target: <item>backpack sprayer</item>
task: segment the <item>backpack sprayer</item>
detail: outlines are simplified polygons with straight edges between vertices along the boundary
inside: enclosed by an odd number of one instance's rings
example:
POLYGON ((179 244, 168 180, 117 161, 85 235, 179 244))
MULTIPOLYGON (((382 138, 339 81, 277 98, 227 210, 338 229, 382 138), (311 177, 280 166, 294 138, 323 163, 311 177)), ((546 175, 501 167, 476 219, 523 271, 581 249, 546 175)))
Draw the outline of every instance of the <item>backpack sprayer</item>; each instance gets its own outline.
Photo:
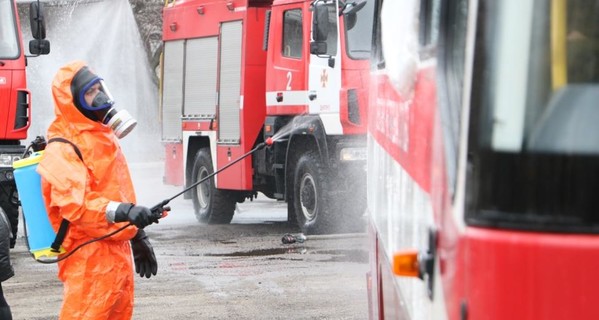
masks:
MULTIPOLYGON (((132 222, 101 237, 95 238, 81 244, 68 252, 59 244, 67 231, 56 233, 50 223, 41 192, 41 176, 35 171, 46 145, 44 137, 38 136, 24 152, 23 159, 14 162, 14 175, 22 208, 26 241, 30 252, 36 261, 47 264, 55 263, 66 259, 83 246, 105 239, 119 232, 132 225, 132 222)), ((196 182, 182 191, 150 208, 158 219, 163 218, 170 209, 167 205, 169 202, 228 168, 257 151, 273 144, 274 140, 268 137, 265 142, 261 142, 254 148, 228 164, 196 182)))

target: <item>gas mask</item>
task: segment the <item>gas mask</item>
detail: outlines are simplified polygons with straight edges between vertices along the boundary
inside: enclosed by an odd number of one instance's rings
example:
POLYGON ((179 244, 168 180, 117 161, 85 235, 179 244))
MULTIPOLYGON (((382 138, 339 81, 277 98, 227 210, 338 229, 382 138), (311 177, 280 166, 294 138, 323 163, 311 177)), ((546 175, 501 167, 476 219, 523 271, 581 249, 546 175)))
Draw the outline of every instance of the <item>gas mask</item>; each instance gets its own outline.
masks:
POLYGON ((112 129, 116 136, 120 139, 124 137, 133 130, 138 122, 125 110, 117 110, 114 106, 114 101, 107 87, 102 79, 90 71, 88 67, 84 67, 77 72, 73 78, 71 85, 74 103, 79 111, 90 120, 100 122, 112 129))

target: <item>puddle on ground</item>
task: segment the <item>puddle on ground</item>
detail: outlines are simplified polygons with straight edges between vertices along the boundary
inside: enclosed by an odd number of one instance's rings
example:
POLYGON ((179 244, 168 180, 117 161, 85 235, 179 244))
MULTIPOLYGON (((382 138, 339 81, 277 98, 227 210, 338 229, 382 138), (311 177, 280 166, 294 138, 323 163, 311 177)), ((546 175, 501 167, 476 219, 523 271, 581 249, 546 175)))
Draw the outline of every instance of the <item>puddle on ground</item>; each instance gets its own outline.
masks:
POLYGON ((215 241, 220 243, 223 244, 236 244, 237 242, 238 241, 230 240, 231 241, 223 240, 217 240, 219 241, 215 241))
POLYGON ((253 257, 262 256, 277 255, 291 253, 299 253, 301 254, 305 252, 306 248, 302 247, 297 247, 293 248, 279 248, 261 249, 257 249, 249 251, 242 251, 227 253, 206 253, 202 256, 219 257, 253 257))
MULTIPOLYGON (((225 253, 204 253, 203 256, 216 257, 251 257, 268 256, 290 254, 294 254, 327 255, 332 256, 327 260, 323 260, 323 262, 343 262, 368 263, 368 252, 364 250, 311 250, 307 247, 294 247, 292 248, 277 248, 259 249, 247 251, 241 251, 225 253)), ((296 261, 301 259, 292 259, 296 261)))

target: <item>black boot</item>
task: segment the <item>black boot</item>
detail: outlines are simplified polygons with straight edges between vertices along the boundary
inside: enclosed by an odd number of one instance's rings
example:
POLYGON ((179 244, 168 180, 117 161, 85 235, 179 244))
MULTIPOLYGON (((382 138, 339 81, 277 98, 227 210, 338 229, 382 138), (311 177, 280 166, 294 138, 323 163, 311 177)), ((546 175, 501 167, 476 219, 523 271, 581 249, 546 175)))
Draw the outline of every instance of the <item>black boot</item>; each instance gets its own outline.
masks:
POLYGON ((0 320, 10 320, 14 319, 12 317, 11 311, 9 306, 3 306, 5 307, 0 307, 0 320))

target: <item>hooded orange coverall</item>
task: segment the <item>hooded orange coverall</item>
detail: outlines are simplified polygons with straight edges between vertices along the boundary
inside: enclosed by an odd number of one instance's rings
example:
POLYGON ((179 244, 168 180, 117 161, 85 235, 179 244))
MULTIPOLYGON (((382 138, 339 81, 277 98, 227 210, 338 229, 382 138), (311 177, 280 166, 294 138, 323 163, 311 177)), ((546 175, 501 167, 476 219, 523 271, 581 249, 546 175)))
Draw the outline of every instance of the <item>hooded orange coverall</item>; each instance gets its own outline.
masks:
MULTIPOLYGON (((135 203, 136 199, 128 167, 116 137, 110 128, 88 119, 75 107, 71 90, 71 81, 78 70, 85 66, 85 62, 75 62, 60 68, 53 81, 52 88, 56 117, 48 129, 48 138, 61 137, 73 142, 82 153, 82 162, 70 144, 59 142, 49 143, 36 170, 42 176, 42 192, 52 226, 57 230, 63 218, 71 222, 63 244, 64 248, 69 251, 86 241, 105 235, 125 225, 127 223, 111 223, 106 220, 105 210, 109 201, 135 203)), ((58 263, 58 276, 64 286, 64 298, 59 319, 95 319, 130 319, 132 315, 134 294, 134 278, 131 247, 129 241, 137 233, 137 227, 131 226, 109 238, 86 245, 66 259, 58 263)))

